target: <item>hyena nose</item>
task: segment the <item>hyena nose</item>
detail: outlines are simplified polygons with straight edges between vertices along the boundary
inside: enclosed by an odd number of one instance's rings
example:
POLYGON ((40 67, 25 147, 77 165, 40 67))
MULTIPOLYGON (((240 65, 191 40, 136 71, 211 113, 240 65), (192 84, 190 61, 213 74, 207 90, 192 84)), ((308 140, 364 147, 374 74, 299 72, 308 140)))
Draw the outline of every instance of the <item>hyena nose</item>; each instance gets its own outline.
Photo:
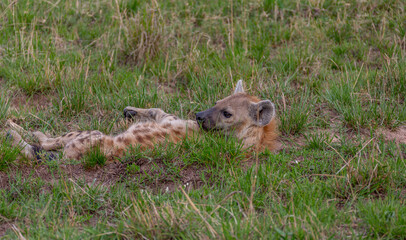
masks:
POLYGON ((204 122, 204 120, 203 113, 201 112, 197 113, 196 114, 196 121, 200 123, 204 122))

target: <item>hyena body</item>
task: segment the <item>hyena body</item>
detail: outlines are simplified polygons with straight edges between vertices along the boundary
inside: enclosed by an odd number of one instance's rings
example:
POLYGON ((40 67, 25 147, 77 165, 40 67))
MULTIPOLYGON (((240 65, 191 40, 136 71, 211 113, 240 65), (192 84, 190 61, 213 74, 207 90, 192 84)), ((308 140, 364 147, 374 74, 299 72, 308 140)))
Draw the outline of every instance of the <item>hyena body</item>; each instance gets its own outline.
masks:
MULTIPOLYGON (((40 146, 30 145, 24 141, 16 131, 8 131, 13 138, 13 142, 23 148, 23 152, 27 158, 31 159, 36 158, 38 159, 42 157, 43 151, 51 151, 63 148, 63 156, 70 159, 79 159, 92 148, 99 148, 104 155, 110 159, 123 156, 130 146, 137 146, 141 149, 149 148, 159 143, 170 142, 175 143, 189 136, 194 136, 199 130, 198 124, 194 121, 188 120, 183 120, 173 115, 167 114, 160 109, 144 109, 128 107, 124 110, 125 117, 138 120, 138 122, 132 125, 124 132, 114 136, 105 135, 99 131, 81 131, 71 132, 55 138, 51 138, 40 132, 34 132, 32 133, 39 141, 40 146)), ((14 129, 19 128, 18 126, 14 125, 14 129)))
MULTIPOLYGON (((205 111, 196 114, 196 121, 180 119, 157 108, 145 109, 130 107, 124 108, 124 116, 138 121, 132 125, 126 131, 115 136, 109 136, 97 131, 72 132, 56 138, 51 138, 40 132, 34 132, 33 135, 38 138, 40 144, 39 148, 26 143, 16 131, 8 131, 13 139, 13 143, 23 148, 22 152, 28 159, 38 158, 41 150, 50 151, 63 148, 63 153, 66 158, 79 159, 92 148, 99 148, 109 158, 122 157, 127 149, 132 146, 138 146, 142 149, 152 147, 156 144, 166 142, 177 142, 186 138, 196 136, 200 133, 201 129, 208 130, 217 130, 227 135, 233 135, 242 141, 244 148, 252 147, 256 151, 267 149, 274 150, 277 144, 277 126, 274 105, 268 100, 262 101, 255 97, 247 95, 242 88, 242 82, 240 79, 233 94, 228 97, 217 102, 215 106, 205 111)), ((15 125, 14 129, 19 128, 15 125)))

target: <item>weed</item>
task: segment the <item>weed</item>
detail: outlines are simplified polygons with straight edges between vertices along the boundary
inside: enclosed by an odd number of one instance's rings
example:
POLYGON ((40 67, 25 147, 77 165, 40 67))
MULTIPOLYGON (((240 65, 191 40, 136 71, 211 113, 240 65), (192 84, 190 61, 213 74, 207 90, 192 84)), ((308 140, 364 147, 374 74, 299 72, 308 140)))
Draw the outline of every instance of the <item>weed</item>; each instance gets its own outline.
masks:
POLYGON ((126 169, 129 174, 134 174, 140 171, 140 166, 137 165, 133 163, 134 164, 131 164, 127 165, 126 169))
POLYGON ((101 150, 100 147, 94 147, 86 153, 83 157, 83 164, 85 168, 93 168, 96 166, 104 166, 107 160, 107 158, 101 150))
POLYGON ((312 149, 318 149, 322 150, 324 149, 328 149, 332 142, 334 136, 331 136, 327 133, 323 133, 317 134, 319 133, 315 133, 313 134, 309 134, 305 135, 307 148, 312 149))
POLYGON ((297 99, 298 102, 293 103, 288 111, 283 112, 280 117, 280 129, 284 134, 288 135, 297 134, 302 132, 308 127, 309 123, 308 124, 309 115, 311 111, 312 107, 312 102, 311 102, 307 93, 304 93, 301 97, 297 99))
POLYGON ((86 109, 88 105, 89 95, 82 93, 89 91, 86 86, 87 86, 84 81, 79 79, 80 80, 70 82, 65 84, 62 88, 58 89, 58 94, 59 98, 54 104, 58 111, 62 116, 72 116, 82 112, 86 109))

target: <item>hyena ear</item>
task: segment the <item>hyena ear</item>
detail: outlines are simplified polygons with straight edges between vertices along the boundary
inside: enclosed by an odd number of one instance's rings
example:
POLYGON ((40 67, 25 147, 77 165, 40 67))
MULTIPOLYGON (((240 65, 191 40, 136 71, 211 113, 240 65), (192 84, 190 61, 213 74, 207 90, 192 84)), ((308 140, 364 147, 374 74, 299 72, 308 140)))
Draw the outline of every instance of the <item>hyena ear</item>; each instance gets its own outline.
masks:
POLYGON ((244 91, 242 83, 244 81, 240 80, 237 82, 236 88, 235 86, 234 94, 239 93, 244 93, 244 91))
POLYGON ((257 103, 251 103, 251 105, 249 109, 249 114, 250 116, 253 120, 255 125, 262 127, 268 125, 270 121, 274 118, 275 114, 275 107, 273 103, 269 100, 264 100, 257 103))

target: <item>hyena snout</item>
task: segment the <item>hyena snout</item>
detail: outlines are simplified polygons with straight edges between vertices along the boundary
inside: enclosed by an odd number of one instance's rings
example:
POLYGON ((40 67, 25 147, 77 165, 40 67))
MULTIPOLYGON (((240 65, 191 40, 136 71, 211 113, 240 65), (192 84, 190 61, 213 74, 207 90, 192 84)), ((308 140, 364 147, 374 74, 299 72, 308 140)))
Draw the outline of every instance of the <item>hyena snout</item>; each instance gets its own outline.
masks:
POLYGON ((204 122, 205 120, 205 118, 203 112, 198 112, 200 113, 196 113, 196 121, 200 124, 204 122))
POLYGON ((213 108, 208 109, 208 110, 196 113, 196 120, 199 125, 200 126, 205 130, 209 130, 215 128, 215 123, 213 120, 213 115, 215 111, 213 108))

